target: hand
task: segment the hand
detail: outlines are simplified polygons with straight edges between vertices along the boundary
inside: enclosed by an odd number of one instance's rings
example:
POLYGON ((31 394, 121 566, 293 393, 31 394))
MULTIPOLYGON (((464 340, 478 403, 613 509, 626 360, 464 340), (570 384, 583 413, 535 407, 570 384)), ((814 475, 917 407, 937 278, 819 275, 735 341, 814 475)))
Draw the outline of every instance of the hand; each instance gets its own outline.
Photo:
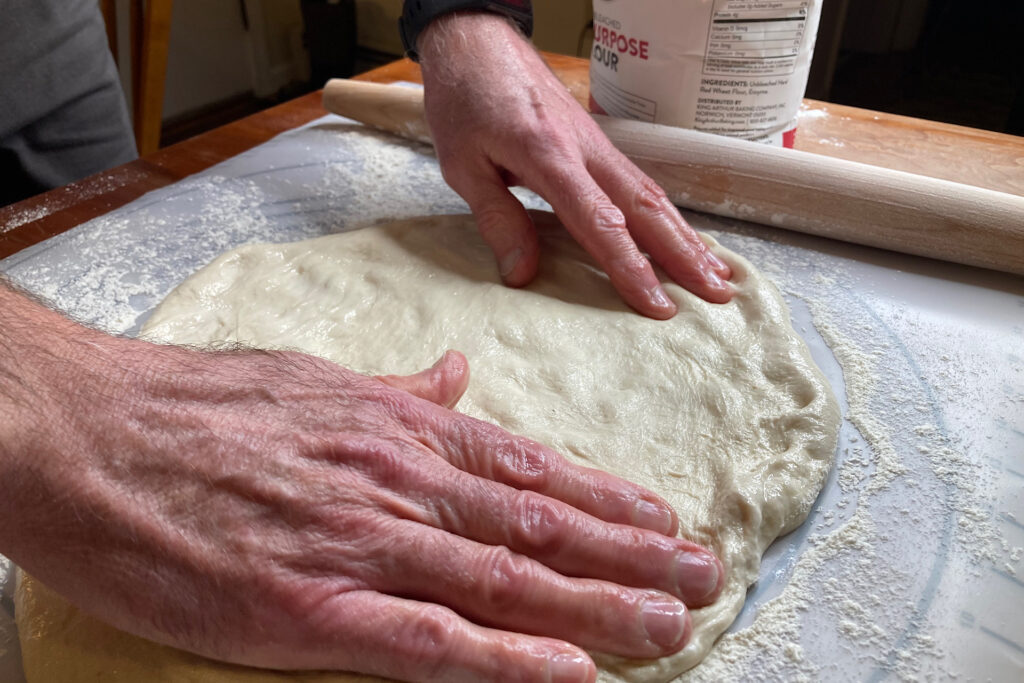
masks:
POLYGON ((435 367, 411 377, 367 378, 321 359, 297 353, 252 351, 204 352, 106 337, 4 293, 0 285, 0 438, 1 516, 0 551, 84 610, 124 630, 213 658, 270 668, 352 670, 403 679, 593 680, 597 672, 583 648, 645 659, 677 651, 687 642, 691 626, 685 607, 710 603, 722 588, 722 567, 710 552, 674 536, 678 520, 665 501, 643 489, 598 471, 574 467, 550 449, 449 410, 469 381, 466 359, 450 351, 435 367))
POLYGON ((534 49, 504 18, 492 14, 467 12, 448 15, 432 22, 417 41, 423 69, 426 114, 445 179, 469 204, 482 234, 495 253, 503 280, 513 287, 530 283, 538 268, 538 242, 529 217, 519 201, 506 189, 511 185, 525 185, 547 200, 570 233, 600 264, 623 299, 640 313, 659 319, 672 317, 676 311, 641 248, 676 282, 709 301, 722 304, 732 297, 730 268, 710 252, 657 185, 619 152, 542 61, 534 49))

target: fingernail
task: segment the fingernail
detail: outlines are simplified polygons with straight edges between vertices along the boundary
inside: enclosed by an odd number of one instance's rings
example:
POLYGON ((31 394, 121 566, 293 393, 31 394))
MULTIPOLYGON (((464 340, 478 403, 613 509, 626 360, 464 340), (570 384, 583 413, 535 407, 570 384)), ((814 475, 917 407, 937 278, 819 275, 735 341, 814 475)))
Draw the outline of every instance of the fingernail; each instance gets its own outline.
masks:
POLYGON ((523 250, 520 247, 505 254, 500 260, 499 267, 499 271, 502 278, 507 277, 514 269, 520 260, 523 254, 523 250))
POLYGON ((707 271, 705 274, 710 284, 720 287, 725 287, 726 285, 725 281, 714 271, 707 271))
POLYGON ((723 279, 714 271, 708 270, 703 273, 707 283, 711 289, 725 294, 724 298, 713 295, 708 299, 718 303, 724 303, 730 300, 735 293, 735 289, 732 283, 723 279))
POLYGON ((550 683, 577 683, 589 681, 591 669, 589 660, 583 656, 564 653, 554 655, 548 662, 547 679, 550 683))
POLYGON ((677 559, 677 585, 681 594, 688 602, 701 601, 711 596, 718 585, 720 575, 719 566, 714 557, 707 553, 699 552, 682 552, 677 559))
POLYGON ((675 309, 675 304, 668 296, 663 287, 659 284, 649 290, 651 301, 660 308, 667 309, 675 309))
POLYGON ((646 602, 643 607, 642 616, 643 625, 650 641, 661 648, 672 649, 679 645, 685 634, 687 627, 687 610, 683 603, 676 601, 669 601, 657 599, 646 602))
POLYGON ((668 534, 671 532, 673 520, 672 513, 663 506, 642 499, 637 502, 633 523, 638 526, 652 530, 664 534, 668 534))
POLYGON ((728 265, 715 254, 711 250, 707 250, 705 253, 708 261, 717 269, 727 269, 728 265))

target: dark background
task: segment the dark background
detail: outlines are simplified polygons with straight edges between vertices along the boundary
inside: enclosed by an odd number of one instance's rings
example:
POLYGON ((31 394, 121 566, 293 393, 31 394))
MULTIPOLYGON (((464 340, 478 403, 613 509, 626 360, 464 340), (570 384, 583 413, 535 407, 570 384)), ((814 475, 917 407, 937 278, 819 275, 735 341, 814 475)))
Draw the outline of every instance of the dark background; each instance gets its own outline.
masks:
POLYGON ((822 19, 807 96, 832 102, 1024 136, 1024 0, 824 0, 822 19))
MULTIPOLYGON (((807 92, 810 98, 898 114, 1024 136, 1024 0, 823 0, 822 17, 807 92)), ((307 83, 296 83, 271 98, 241 97, 165 123, 162 140, 166 145, 320 87, 328 76, 350 76, 400 57, 363 49, 356 45, 356 0, 300 0, 305 22, 304 43, 310 54, 312 76, 307 83)))

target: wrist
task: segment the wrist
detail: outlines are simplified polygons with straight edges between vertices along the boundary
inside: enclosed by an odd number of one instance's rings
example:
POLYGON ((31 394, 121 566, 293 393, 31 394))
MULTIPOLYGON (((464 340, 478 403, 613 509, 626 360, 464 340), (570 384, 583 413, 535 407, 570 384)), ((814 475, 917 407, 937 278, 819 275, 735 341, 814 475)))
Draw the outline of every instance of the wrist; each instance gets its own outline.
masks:
POLYGON ((457 14, 476 14, 500 18, 528 39, 532 35, 533 27, 532 0, 405 0, 399 25, 400 33, 407 57, 415 61, 420 60, 422 46, 419 41, 422 33, 437 22, 457 14))
POLYGON ((57 480, 70 481, 83 477, 82 462, 90 450, 87 435, 82 425, 90 424, 93 431, 103 415, 109 412, 103 404, 112 397, 110 382, 124 356, 123 346, 132 342, 113 337, 75 323, 0 282, 0 520, 0 553, 16 555, 31 538, 18 540, 19 529, 28 529, 32 524, 20 524, 17 520, 42 515, 42 507, 54 507, 60 504, 60 495, 50 484, 57 480))
POLYGON ((481 64, 498 64, 500 72, 514 68, 536 52, 532 45, 508 19, 497 14, 475 11, 462 11, 445 15, 435 20, 424 30, 419 39, 419 59, 429 96, 429 82, 440 80, 449 84, 473 78, 481 64))

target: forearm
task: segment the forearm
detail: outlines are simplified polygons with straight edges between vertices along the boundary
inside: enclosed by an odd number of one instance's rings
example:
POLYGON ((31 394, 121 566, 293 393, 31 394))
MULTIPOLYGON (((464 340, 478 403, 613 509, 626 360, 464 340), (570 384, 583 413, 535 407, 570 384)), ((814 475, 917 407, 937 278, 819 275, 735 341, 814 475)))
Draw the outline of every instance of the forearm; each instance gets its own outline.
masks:
POLYGON ((32 416, 39 408, 40 401, 50 402, 43 378, 51 373, 60 356, 64 355, 59 348, 61 338, 67 334, 67 321, 14 288, 10 283, 0 279, 0 417, 0 459, 6 463, 20 450, 30 428, 29 423, 35 421, 32 416))
POLYGON ((13 438, 23 428, 28 417, 52 400, 49 384, 52 378, 58 375, 72 352, 70 338, 79 326, 35 301, 6 281, 0 280, 0 414, 3 418, 0 428, 3 439, 0 443, 0 455, 8 457, 13 446, 22 440, 13 438))
POLYGON ((21 541, 13 536, 21 525, 14 523, 27 509, 49 504, 48 495, 39 490, 39 483, 74 467, 72 460, 77 447, 82 445, 78 428, 82 421, 94 420, 90 415, 99 403, 95 378, 103 375, 103 369, 117 353, 114 347, 121 341, 78 324, 41 304, 0 277, 0 488, 0 553, 14 554, 21 541), (48 474, 43 477, 35 476, 45 469, 48 474))

